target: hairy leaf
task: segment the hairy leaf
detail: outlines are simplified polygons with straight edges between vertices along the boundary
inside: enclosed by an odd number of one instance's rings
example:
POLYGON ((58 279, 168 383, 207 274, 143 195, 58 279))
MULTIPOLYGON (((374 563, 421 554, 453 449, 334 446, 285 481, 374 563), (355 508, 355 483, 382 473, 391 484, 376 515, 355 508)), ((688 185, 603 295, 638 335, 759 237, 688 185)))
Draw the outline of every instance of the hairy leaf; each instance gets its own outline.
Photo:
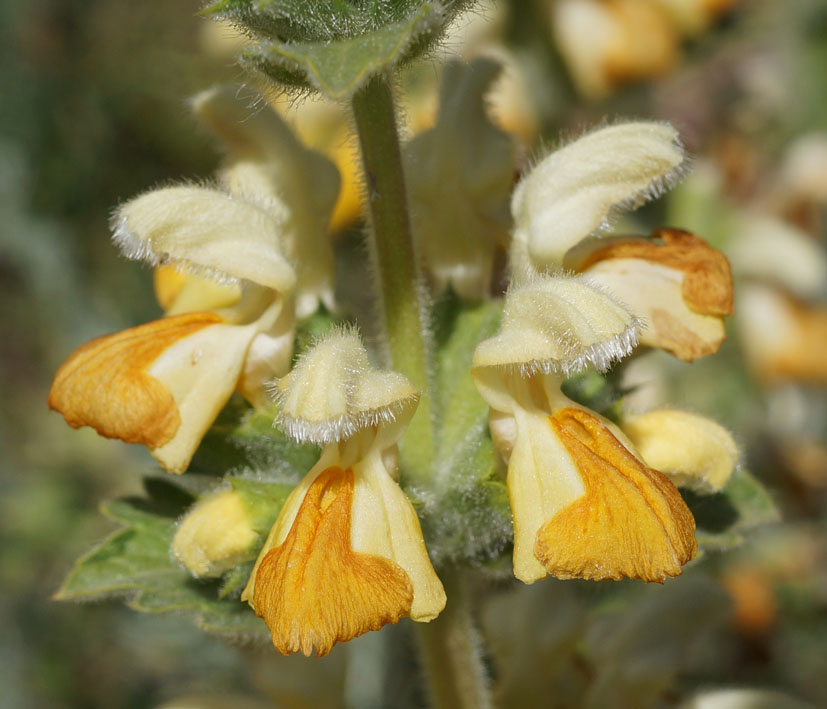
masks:
POLYGON ((204 13, 231 21, 262 42, 242 56, 245 63, 267 74, 277 82, 286 86, 317 90, 334 99, 347 98, 375 74, 411 60, 433 46, 452 17, 470 2, 466 0, 425 1, 421 0, 371 0, 359 2, 352 0, 220 0, 204 8, 204 13))
POLYGON ((201 582, 193 578, 171 559, 170 546, 174 534, 176 518, 186 509, 181 500, 192 500, 171 484, 154 486, 154 498, 131 498, 112 501, 104 505, 101 511, 122 527, 79 560, 55 596, 58 600, 91 600, 123 595, 132 609, 151 613, 178 611, 192 614, 200 626, 211 631, 235 635, 258 635, 266 633, 266 629, 249 608, 236 598, 219 598, 220 581, 201 582))
POLYGON ((766 488, 746 470, 736 470, 723 490, 719 493, 711 495, 701 495, 682 488, 681 493, 695 516, 697 528, 696 536, 700 549, 708 551, 722 550, 736 546, 744 541, 744 535, 751 529, 757 526, 778 521, 780 517, 778 510, 766 488))

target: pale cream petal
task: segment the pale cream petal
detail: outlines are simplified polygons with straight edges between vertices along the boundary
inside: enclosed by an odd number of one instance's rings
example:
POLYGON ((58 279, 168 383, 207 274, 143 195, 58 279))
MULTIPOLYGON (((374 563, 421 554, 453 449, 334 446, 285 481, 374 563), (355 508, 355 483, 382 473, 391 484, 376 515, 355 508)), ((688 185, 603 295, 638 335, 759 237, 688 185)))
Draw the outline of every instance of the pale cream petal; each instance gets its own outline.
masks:
POLYGON ((420 395, 403 375, 393 372, 381 372, 373 369, 358 335, 351 331, 338 331, 329 334, 304 355, 289 374, 279 380, 273 392, 279 411, 277 421, 295 440, 325 443, 348 438, 362 428, 390 422, 400 418, 406 421, 412 415, 420 395))
POLYGON ((303 317, 314 313, 320 300, 330 309, 333 305, 334 253, 326 230, 338 196, 341 181, 336 166, 321 154, 302 145, 279 115, 257 97, 243 94, 244 89, 232 86, 212 88, 196 96, 192 102, 195 113, 221 140, 227 152, 226 162, 221 172, 222 182, 231 192, 265 209, 279 223, 287 259, 294 264, 297 274, 297 316, 303 317))
POLYGON ((726 485, 738 461, 738 451, 734 440, 727 430, 712 420, 692 413, 670 409, 661 409, 624 418, 622 429, 632 441, 647 465, 663 473, 677 485, 689 487, 703 493, 719 492, 726 485))
POLYGON ((604 371, 614 361, 628 354, 636 343, 638 322, 629 311, 610 296, 584 278, 554 277, 540 277, 511 289, 506 296, 501 327, 497 335, 479 344, 474 353, 473 367, 516 366, 526 374, 537 371, 570 373, 591 366, 604 371))
POLYGON ((703 315, 690 311, 681 295, 682 275, 679 271, 643 260, 631 259, 618 259, 611 262, 601 262, 588 270, 589 278, 624 300, 630 309, 643 319, 646 324, 640 335, 640 344, 667 350, 687 362, 716 352, 725 338, 726 334, 722 318, 718 316, 703 315))
POLYGON ((279 299, 273 305, 270 312, 265 312, 256 323, 259 332, 252 341, 246 356, 243 370, 238 385, 238 390, 255 408, 264 409, 271 405, 272 401, 268 391, 269 385, 273 378, 283 376, 289 371, 294 352, 295 330, 295 319, 290 305, 279 299))
POLYGON ((680 175, 685 156, 676 130, 667 124, 640 122, 621 124, 596 130, 552 153, 540 161, 517 186, 512 198, 511 209, 515 224, 511 255, 513 272, 518 275, 528 269, 544 270, 561 268, 567 251, 584 238, 605 229, 616 211, 636 207, 666 190, 680 175))
POLYGON ((247 510, 239 494, 234 489, 222 489, 204 496, 188 511, 178 525, 172 543, 172 552, 178 562, 197 577, 215 577, 234 567, 244 559, 258 536, 251 526, 247 510))
POLYGON ((548 572, 535 554, 535 546, 538 530, 560 510, 585 494, 585 488, 576 464, 569 452, 558 438, 550 433, 547 413, 518 411, 516 415, 517 435, 516 442, 508 464, 507 484, 514 523, 514 540, 513 563, 515 577, 527 584, 547 576, 548 572))
POLYGON ((150 452, 163 467, 172 472, 182 472, 186 469, 202 438, 237 386, 248 348, 256 333, 256 325, 238 326, 217 324, 199 331, 167 348, 147 369, 147 374, 160 382, 170 392, 180 413, 180 425, 171 439, 161 445, 151 448, 150 452))
POLYGON ((386 469, 379 451, 374 449, 367 457, 354 466, 355 486, 353 501, 352 544, 354 551, 392 560, 405 571, 413 587, 413 599, 409 612, 410 619, 425 623, 436 617, 445 606, 446 596, 443 587, 430 562, 418 518, 412 504, 386 469))
POLYGON ((177 263, 198 273, 221 280, 246 279, 280 292, 287 292, 295 285, 295 273, 286 259, 281 239, 281 226, 263 209, 214 189, 192 186, 177 186, 154 190, 127 202, 117 210, 113 219, 114 240, 127 257, 146 260, 153 264, 177 263))

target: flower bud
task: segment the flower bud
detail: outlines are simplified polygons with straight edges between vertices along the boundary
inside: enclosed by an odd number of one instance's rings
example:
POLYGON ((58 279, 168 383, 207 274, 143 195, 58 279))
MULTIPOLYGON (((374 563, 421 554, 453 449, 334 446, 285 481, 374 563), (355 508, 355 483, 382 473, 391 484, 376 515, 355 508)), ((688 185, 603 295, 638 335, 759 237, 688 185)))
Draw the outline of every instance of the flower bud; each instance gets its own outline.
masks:
POLYGON ((180 522, 173 539, 172 551, 177 561, 197 577, 215 577, 232 568, 245 559, 258 536, 252 527, 242 497, 233 489, 221 489, 202 498, 190 509, 180 522))
POLYGON ((688 487, 702 493, 711 493, 721 491, 730 478, 738 459, 738 451, 732 436, 722 426, 704 417, 683 411, 663 409, 625 418, 621 429, 630 439, 647 465, 667 475, 676 485, 688 487))

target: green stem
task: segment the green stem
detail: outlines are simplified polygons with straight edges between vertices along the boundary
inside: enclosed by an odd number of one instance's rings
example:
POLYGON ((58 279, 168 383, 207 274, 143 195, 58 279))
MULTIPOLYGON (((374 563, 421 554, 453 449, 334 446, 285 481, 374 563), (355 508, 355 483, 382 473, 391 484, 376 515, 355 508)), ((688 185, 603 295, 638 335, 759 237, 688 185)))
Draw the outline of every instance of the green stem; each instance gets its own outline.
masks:
POLYGON ((481 658, 481 640, 471 617, 470 602, 461 570, 441 570, 440 576, 443 581, 448 599, 446 607, 439 617, 429 623, 418 625, 421 655, 430 696, 431 706, 435 709, 490 709, 493 705, 489 681, 481 658))
POLYGON ((392 92, 386 76, 380 75, 371 80, 354 95, 352 103, 362 153, 372 230, 371 252, 380 294, 382 323, 393 368, 406 376, 423 393, 418 409, 401 444, 402 465, 423 482, 428 474, 433 456, 433 436, 429 390, 429 365, 426 319, 427 306, 418 275, 418 268, 410 221, 392 92))

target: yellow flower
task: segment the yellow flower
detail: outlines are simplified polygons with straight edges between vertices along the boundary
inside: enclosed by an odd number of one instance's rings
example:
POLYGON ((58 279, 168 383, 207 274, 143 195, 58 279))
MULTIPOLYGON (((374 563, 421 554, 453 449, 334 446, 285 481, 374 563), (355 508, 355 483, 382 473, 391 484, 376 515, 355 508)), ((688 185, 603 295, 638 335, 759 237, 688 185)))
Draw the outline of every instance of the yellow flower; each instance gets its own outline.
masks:
POLYGON ((554 38, 578 90, 587 98, 600 99, 622 84, 659 78, 672 70, 679 62, 682 37, 700 34, 719 15, 731 7, 736 0, 556 0, 551 7, 554 38))
POLYGON ((807 302, 772 286, 754 283, 742 286, 739 291, 740 315, 738 321, 740 340, 750 365, 759 377, 769 382, 790 381, 810 382, 821 385, 827 384, 827 357, 824 350, 827 345, 827 307, 822 303, 807 302))
POLYGON ((568 269, 584 273, 590 281, 605 288, 647 325, 641 336, 641 344, 663 348, 688 361, 715 352, 725 337, 723 318, 733 312, 732 275, 726 257, 693 234, 673 229, 660 229, 649 238, 600 238, 617 210, 637 206, 666 189, 683 171, 684 155, 675 130, 671 126, 654 123, 628 123, 594 131, 542 159, 519 184, 511 200, 515 229, 511 250, 512 272, 518 278, 538 272, 568 269))
POLYGON ((152 191, 123 205, 115 215, 115 239, 127 256, 142 258, 154 264, 175 264, 235 284, 243 284, 243 296, 233 306, 217 310, 181 313, 94 340, 78 348, 57 371, 49 396, 49 406, 61 412, 72 427, 91 426, 104 436, 144 444, 163 467, 172 472, 184 472, 207 429, 236 388, 257 406, 266 403, 264 381, 285 372, 292 356, 293 316, 289 298, 285 299, 295 285, 295 273, 282 254, 278 225, 266 211, 216 190, 205 187, 178 186, 152 191))
POLYGON ((615 579, 626 577, 660 582, 679 573, 696 552, 694 519, 673 484, 664 475, 642 463, 630 441, 614 424, 568 399, 561 391, 562 375, 592 365, 604 370, 612 361, 628 353, 635 343, 637 320, 604 293, 580 279, 556 278, 545 278, 519 286, 507 294, 500 333, 479 345, 474 355, 473 374, 478 389, 491 407, 490 426, 495 445, 508 462, 507 484, 514 520, 514 574, 527 584, 551 574, 560 578, 615 579))
POLYGON ((677 29, 666 12, 656 3, 649 0, 558 0, 552 8, 554 38, 578 90, 587 98, 596 99, 606 96, 613 88, 626 83, 656 78, 669 72, 678 61, 680 39, 677 29))
POLYGON ((419 522, 413 507, 396 482, 397 443, 418 403, 418 393, 401 374, 373 371, 358 337, 350 332, 333 333, 306 354, 290 373, 279 381, 276 390, 280 425, 295 438, 323 444, 321 458, 287 499, 269 535, 242 596, 267 623, 275 646, 282 653, 327 654, 335 643, 346 641, 406 616, 425 623, 436 617, 445 605, 445 592, 429 561, 419 522))
POLYGON ((726 336, 723 318, 733 313, 733 278, 727 257, 690 232, 672 229, 659 229, 649 237, 618 238, 591 242, 579 250, 577 263, 570 257, 566 263, 613 294, 648 324, 639 337, 641 344, 666 350, 683 360, 690 361, 717 351, 726 336))

